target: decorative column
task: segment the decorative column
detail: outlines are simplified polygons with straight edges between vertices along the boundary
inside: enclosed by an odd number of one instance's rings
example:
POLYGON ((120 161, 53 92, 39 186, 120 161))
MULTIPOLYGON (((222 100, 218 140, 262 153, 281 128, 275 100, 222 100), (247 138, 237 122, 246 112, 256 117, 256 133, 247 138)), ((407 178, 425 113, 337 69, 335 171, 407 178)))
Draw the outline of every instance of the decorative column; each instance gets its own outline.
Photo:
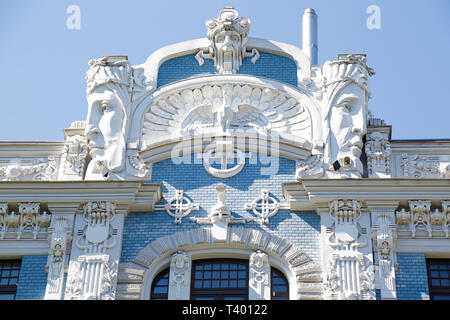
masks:
POLYGON ((168 300, 190 300, 190 290, 191 268, 191 257, 184 252, 178 250, 172 257, 170 265, 169 284, 168 296, 168 300))
POLYGON ((372 251, 372 247, 367 235, 367 230, 370 226, 370 218, 368 213, 361 210, 361 202, 354 200, 334 200, 329 203, 328 210, 324 207, 318 209, 321 217, 322 232, 322 241, 324 268, 324 298, 335 300, 370 300, 375 299, 375 292, 372 251))
POLYGON ((393 300, 397 299, 396 286, 395 269, 396 259, 394 251, 394 243, 396 236, 395 210, 398 205, 398 201, 390 202, 377 202, 367 201, 367 204, 371 212, 372 226, 372 235, 375 257, 375 265, 377 286, 380 290, 382 300, 393 300))
POLYGON ((115 297, 118 269, 123 231, 124 218, 126 213, 126 209, 119 209, 114 203, 101 201, 85 203, 81 213, 77 213, 75 221, 75 232, 69 266, 65 295, 65 299, 69 300, 113 300, 115 297))
POLYGON ((259 250, 253 253, 250 257, 249 266, 249 300, 271 300, 271 287, 270 270, 270 266, 268 258, 268 255, 259 250))

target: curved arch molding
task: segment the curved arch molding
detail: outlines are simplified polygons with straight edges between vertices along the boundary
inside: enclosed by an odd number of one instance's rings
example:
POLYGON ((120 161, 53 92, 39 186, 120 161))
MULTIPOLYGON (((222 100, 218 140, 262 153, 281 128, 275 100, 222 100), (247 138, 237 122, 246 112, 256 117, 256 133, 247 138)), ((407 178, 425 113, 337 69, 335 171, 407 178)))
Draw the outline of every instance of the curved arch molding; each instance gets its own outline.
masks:
POLYGON ((297 299, 301 300, 322 299, 322 272, 321 265, 311 260, 300 247, 267 231, 240 227, 230 227, 225 242, 217 242, 212 235, 209 228, 200 228, 180 232, 156 239, 139 252, 131 263, 122 263, 119 267, 119 275, 116 299, 142 299, 144 287, 144 277, 146 273, 153 270, 163 260, 168 258, 178 250, 182 250, 187 252, 197 250, 207 250, 225 248, 238 250, 243 249, 252 251, 261 250, 278 261, 290 270, 291 276, 295 278, 297 289, 297 299))

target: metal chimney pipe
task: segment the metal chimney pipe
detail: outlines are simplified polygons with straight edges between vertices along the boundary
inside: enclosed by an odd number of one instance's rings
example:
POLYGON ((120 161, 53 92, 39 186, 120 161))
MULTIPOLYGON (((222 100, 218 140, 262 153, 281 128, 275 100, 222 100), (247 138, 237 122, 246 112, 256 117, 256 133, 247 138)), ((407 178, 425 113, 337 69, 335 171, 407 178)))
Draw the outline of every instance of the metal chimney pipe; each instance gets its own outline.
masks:
POLYGON ((311 65, 318 64, 318 32, 317 15, 312 7, 305 10, 303 17, 302 44, 302 49, 311 60, 311 65))

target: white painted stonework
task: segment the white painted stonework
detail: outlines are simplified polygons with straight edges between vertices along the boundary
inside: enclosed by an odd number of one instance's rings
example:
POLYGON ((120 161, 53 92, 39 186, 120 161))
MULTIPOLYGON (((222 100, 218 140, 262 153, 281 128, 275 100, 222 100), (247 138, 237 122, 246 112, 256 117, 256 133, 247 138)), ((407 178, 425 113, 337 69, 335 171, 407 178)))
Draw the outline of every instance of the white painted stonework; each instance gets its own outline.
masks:
POLYGON ((289 281, 289 299, 375 299, 377 289, 382 299, 398 299, 397 252, 420 252, 429 257, 448 258, 450 227, 450 142, 446 140, 391 140, 391 127, 369 110, 369 78, 374 75, 364 54, 338 54, 337 59, 318 64, 317 15, 311 8, 305 11, 303 23, 303 47, 250 37, 250 19, 239 15, 236 9, 226 6, 216 17, 206 20, 206 37, 170 45, 153 52, 143 64, 132 65, 127 56, 103 56, 89 61, 86 76, 87 119, 73 120, 60 142, 0 142, 0 256, 48 255, 45 299, 131 299, 149 299, 152 282, 160 271, 169 267, 169 299, 186 300, 190 297, 192 262, 198 259, 223 257, 245 259, 249 262, 249 300, 271 300, 270 267, 279 268, 289 281), (234 199, 227 194, 227 182, 236 180, 262 154, 296 161, 291 181, 280 185, 283 196, 274 196, 272 185, 258 187, 255 197, 244 201, 248 216, 241 217, 230 209, 234 199), (217 184, 209 186, 217 196, 209 207, 191 199, 189 190, 175 186, 161 203, 165 186, 152 182, 152 177, 161 174, 156 163, 167 159, 181 165, 197 161, 217 184), (195 226, 154 240, 143 248, 130 262, 120 263, 125 219, 134 213, 163 214, 174 228, 195 226), (275 224, 283 209, 300 216, 303 211, 315 211, 320 217, 320 261, 311 260, 300 245, 281 237, 275 224), (298 80, 294 85, 271 79, 240 73, 243 62, 257 67, 264 52, 292 59, 298 80), (195 64, 202 65, 209 59, 213 61, 215 73, 198 75, 158 87, 158 71, 164 61, 191 54, 195 64))

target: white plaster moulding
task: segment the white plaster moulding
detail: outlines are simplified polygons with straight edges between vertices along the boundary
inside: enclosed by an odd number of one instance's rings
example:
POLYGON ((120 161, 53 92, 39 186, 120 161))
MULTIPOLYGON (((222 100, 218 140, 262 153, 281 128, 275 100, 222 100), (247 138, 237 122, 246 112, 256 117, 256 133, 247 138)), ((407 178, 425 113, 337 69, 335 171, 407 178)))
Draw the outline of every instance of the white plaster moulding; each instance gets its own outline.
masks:
POLYGON ((329 201, 337 199, 349 199, 367 201, 398 201, 400 206, 408 206, 407 200, 419 200, 426 199, 432 201, 432 205, 439 206, 441 200, 450 199, 450 179, 303 179, 299 182, 291 182, 282 184, 283 195, 291 206, 291 210, 313 210, 320 206, 327 204, 329 201))
MULTIPOLYGON (((212 136, 214 135, 208 136, 203 135, 203 140, 195 136, 183 137, 176 139, 165 140, 152 145, 151 147, 139 152, 139 155, 142 160, 147 163, 155 163, 170 158, 175 147, 186 144, 190 146, 189 150, 195 153, 205 152, 208 146, 213 145, 216 138, 226 137, 222 135, 212 136)), ((308 141, 290 140, 280 138, 278 142, 278 146, 275 152, 272 155, 271 140, 259 135, 258 140, 254 138, 249 138, 246 142, 244 148, 239 148, 241 151, 258 153, 259 144, 262 142, 267 146, 267 156, 277 156, 293 160, 305 160, 311 155, 312 145, 308 141)), ((238 135, 229 136, 235 139, 238 135)))
POLYGON ((0 141, 0 158, 25 158, 29 157, 36 158, 42 158, 50 156, 48 155, 53 155, 56 157, 60 157, 62 148, 64 147, 65 142, 51 142, 29 141, 0 141))
MULTIPOLYGON (((143 67, 147 82, 156 87, 158 76, 159 67, 166 61, 174 58, 190 54, 195 54, 200 50, 207 50, 209 45, 208 38, 201 38, 168 45, 157 50, 149 56, 143 65, 133 66, 137 68, 143 67)), ((309 57, 299 48, 293 45, 276 41, 249 37, 246 45, 247 49, 257 49, 262 52, 277 54, 291 59, 297 64, 297 70, 298 86, 309 81, 311 73, 311 65, 309 57)))
POLYGON ((206 85, 222 84, 226 83, 228 84, 251 85, 268 88, 279 91, 300 101, 308 113, 311 123, 311 142, 320 144, 323 143, 322 124, 322 120, 321 111, 314 98, 308 90, 295 87, 285 83, 271 79, 264 78, 246 75, 208 75, 175 82, 162 87, 152 93, 147 95, 144 99, 139 102, 134 109, 131 119, 133 126, 130 131, 128 143, 133 143, 139 140, 139 149, 143 149, 142 131, 144 120, 144 116, 148 109, 155 100, 163 98, 175 92, 179 92, 185 89, 199 87, 206 85))
POLYGON ((416 140, 408 141, 400 141, 390 140, 391 148, 393 154, 400 154, 404 152, 411 154, 434 154, 432 155, 439 154, 450 154, 450 141, 438 141, 440 140, 432 141, 414 141, 416 140))
POLYGON ((49 207, 56 204, 60 204, 64 203, 68 204, 89 202, 94 201, 112 201, 132 212, 142 211, 146 212, 153 211, 155 203, 159 202, 162 196, 162 188, 160 184, 145 184, 141 181, 65 181, 43 182, 33 181, 29 182, 11 181, 11 182, 0 182, 0 202, 14 203, 17 202, 41 202, 48 203, 49 207))
POLYGON ((450 258, 449 243, 449 239, 403 239, 398 237, 395 242, 395 251, 398 253, 425 253, 427 258, 450 258))
POLYGON ((19 258, 25 255, 48 255, 49 249, 49 241, 46 239, 42 240, 4 240, 0 241, 0 258, 4 259, 8 259, 19 258))

